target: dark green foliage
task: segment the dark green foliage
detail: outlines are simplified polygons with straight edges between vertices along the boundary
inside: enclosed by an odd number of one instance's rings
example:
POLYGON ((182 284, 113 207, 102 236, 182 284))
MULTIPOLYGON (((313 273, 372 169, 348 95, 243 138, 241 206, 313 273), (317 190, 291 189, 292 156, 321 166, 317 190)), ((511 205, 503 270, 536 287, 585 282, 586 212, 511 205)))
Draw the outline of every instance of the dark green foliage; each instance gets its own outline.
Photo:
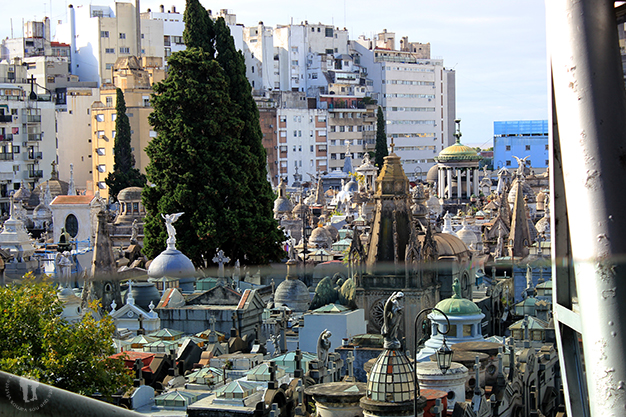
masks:
POLYGON ((263 135, 260 126, 258 109, 251 93, 251 87, 246 77, 246 67, 243 55, 235 49, 234 42, 229 29, 222 18, 218 18, 215 24, 215 42, 217 53, 217 60, 224 71, 229 87, 229 93, 237 116, 243 123, 240 135, 242 149, 238 158, 240 169, 249 174, 248 184, 252 197, 243 201, 246 205, 245 209, 249 216, 240 219, 241 223, 240 230, 250 241, 258 242, 264 245, 248 249, 246 255, 249 263, 265 263, 281 259, 284 255, 284 250, 273 242, 285 241, 285 236, 278 228, 278 224, 273 217, 273 203, 276 197, 267 179, 266 152, 262 144, 263 135))
POLYGON ((114 143, 114 163, 113 172, 109 173, 105 181, 109 190, 109 196, 116 199, 119 192, 125 188, 134 186, 139 187, 143 187, 146 183, 146 177, 135 167, 135 160, 131 146, 131 132, 129 119, 126 113, 126 108, 124 96, 122 90, 118 88, 116 90, 116 133, 114 143))
POLYGON ((168 78, 155 86, 152 101, 154 110, 150 117, 150 122, 159 135, 145 149, 151 161, 146 171, 152 186, 144 188, 143 199, 146 209, 144 251, 151 259, 164 249, 167 236, 161 214, 186 212, 175 224, 177 232, 177 248, 183 251, 198 267, 213 257, 217 248, 222 249, 233 262, 238 259, 245 264, 260 264, 279 259, 284 254, 279 243, 284 239, 271 215, 271 201, 268 220, 262 216, 268 213, 261 204, 263 196, 252 188, 259 175, 255 170, 257 159, 250 154, 251 145, 244 143, 254 138, 241 135, 247 124, 239 116, 241 106, 231 100, 229 84, 219 63, 209 54, 198 48, 189 48, 185 51, 174 53, 168 60, 169 70, 168 78))
POLYGON ((207 11, 198 0, 187 0, 183 19, 185 24, 185 28, 183 34, 183 40, 188 49, 194 47, 202 49, 212 57, 216 54, 213 44, 215 35, 214 30, 214 24, 207 11))
POLYGON ((389 155, 388 154, 387 142, 385 120, 383 112, 381 107, 379 105, 377 112, 377 127, 376 136, 375 159, 375 165, 381 170, 384 164, 384 157, 389 155))

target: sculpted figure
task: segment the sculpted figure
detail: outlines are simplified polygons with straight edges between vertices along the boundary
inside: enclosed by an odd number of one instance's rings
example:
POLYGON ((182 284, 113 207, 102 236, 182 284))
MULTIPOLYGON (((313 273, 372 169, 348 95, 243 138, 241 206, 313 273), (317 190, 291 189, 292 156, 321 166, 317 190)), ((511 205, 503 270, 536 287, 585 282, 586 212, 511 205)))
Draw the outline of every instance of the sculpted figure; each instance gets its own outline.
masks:
POLYGON ((317 353, 318 359, 324 367, 327 367, 328 357, 328 353, 331 347, 331 343, 329 339, 332 335, 332 333, 326 329, 322 332, 318 338, 317 347, 317 353))
POLYGON ((185 212, 179 212, 181 213, 169 214, 165 215, 161 214, 162 217, 165 221, 166 228, 168 235, 167 244, 174 246, 176 241, 175 234, 176 236, 176 231, 173 225, 173 223, 177 221, 185 212))
POLYGON ((403 308, 401 304, 404 297, 403 291, 395 292, 389 297, 384 306, 384 322, 380 332, 384 337, 384 349, 400 349, 401 345, 398 339, 398 330, 401 323, 402 312, 403 308))

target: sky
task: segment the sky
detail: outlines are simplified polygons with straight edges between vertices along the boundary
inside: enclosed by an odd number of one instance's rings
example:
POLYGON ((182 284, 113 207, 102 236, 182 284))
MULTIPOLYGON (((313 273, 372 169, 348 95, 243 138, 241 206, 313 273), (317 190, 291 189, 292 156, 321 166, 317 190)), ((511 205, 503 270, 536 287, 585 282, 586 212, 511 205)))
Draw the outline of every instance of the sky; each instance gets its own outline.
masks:
MULTIPOLYGON (((317 0, 309 2, 298 0, 240 0, 218 1, 200 0, 205 7, 214 11, 226 8, 237 16, 237 22, 247 26, 256 25, 260 21, 269 26, 302 22, 330 24, 349 30, 351 40, 361 35, 371 37, 385 29, 396 34, 396 48, 401 37, 408 36, 411 41, 431 44, 431 58, 444 58, 444 66, 456 70, 456 116, 461 119, 462 143, 487 148, 493 144, 493 122, 508 120, 540 120, 548 118, 547 73, 545 35, 545 12, 543 0, 394 0, 387 2, 368 0, 317 0)), ((66 19, 67 5, 112 4, 109 0, 22 0, 18 1, 3 1, 3 12, 0 18, 0 38, 11 36, 11 18, 14 37, 20 37, 22 20, 39 20, 49 15, 53 24, 52 35, 57 21, 66 19)), ((184 10, 185 0, 141 0, 140 7, 142 12, 149 8, 156 11, 162 3, 168 11, 173 4, 181 14, 184 10)))

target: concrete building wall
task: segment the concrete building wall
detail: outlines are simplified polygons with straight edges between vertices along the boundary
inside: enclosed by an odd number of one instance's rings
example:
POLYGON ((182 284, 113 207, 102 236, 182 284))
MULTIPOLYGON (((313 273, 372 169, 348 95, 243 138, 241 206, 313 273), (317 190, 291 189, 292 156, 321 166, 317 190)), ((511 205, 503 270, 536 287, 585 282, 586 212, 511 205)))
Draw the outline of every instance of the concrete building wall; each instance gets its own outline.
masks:
POLYGON ((314 353, 317 349, 317 341, 322 331, 328 330, 333 334, 330 338, 331 344, 331 351, 341 346, 344 338, 348 339, 353 336, 366 333, 364 310, 358 309, 353 311, 349 311, 342 313, 308 313, 304 314, 304 330, 300 328, 299 337, 299 346, 302 351, 314 353))
POLYGON ((518 165, 514 157, 523 158, 529 156, 530 165, 535 168, 546 168, 549 162, 548 135, 548 120, 536 120, 532 121, 494 121, 494 168, 498 169, 503 167, 516 169, 518 165))
MULTIPOLYGON (((92 126, 95 121, 95 117, 92 113, 91 108, 92 104, 99 100, 99 88, 68 88, 67 95, 67 111, 57 113, 59 149, 58 148, 59 180, 69 182, 69 164, 74 163, 74 181, 78 190, 94 191, 93 184, 93 173, 92 126)), ((50 161, 44 161, 47 165, 50 161)))
POLYGON ((347 151, 348 141, 350 144, 350 151, 353 162, 353 167, 356 168, 361 164, 364 153, 375 148, 375 123, 372 116, 374 113, 374 108, 366 109, 352 109, 334 108, 328 110, 328 152, 329 156, 328 165, 329 170, 343 167, 347 151))

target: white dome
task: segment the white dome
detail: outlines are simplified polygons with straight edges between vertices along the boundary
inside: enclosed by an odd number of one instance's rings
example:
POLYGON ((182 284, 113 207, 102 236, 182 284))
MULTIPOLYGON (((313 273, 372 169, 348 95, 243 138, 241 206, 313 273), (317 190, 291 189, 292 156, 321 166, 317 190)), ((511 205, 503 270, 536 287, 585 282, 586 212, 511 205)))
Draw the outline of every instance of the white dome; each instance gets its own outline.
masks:
POLYGON ((148 271, 149 277, 158 279, 163 277, 176 278, 186 278, 194 276, 196 272, 195 268, 190 259, 177 249, 168 248, 156 257, 150 264, 148 271))

